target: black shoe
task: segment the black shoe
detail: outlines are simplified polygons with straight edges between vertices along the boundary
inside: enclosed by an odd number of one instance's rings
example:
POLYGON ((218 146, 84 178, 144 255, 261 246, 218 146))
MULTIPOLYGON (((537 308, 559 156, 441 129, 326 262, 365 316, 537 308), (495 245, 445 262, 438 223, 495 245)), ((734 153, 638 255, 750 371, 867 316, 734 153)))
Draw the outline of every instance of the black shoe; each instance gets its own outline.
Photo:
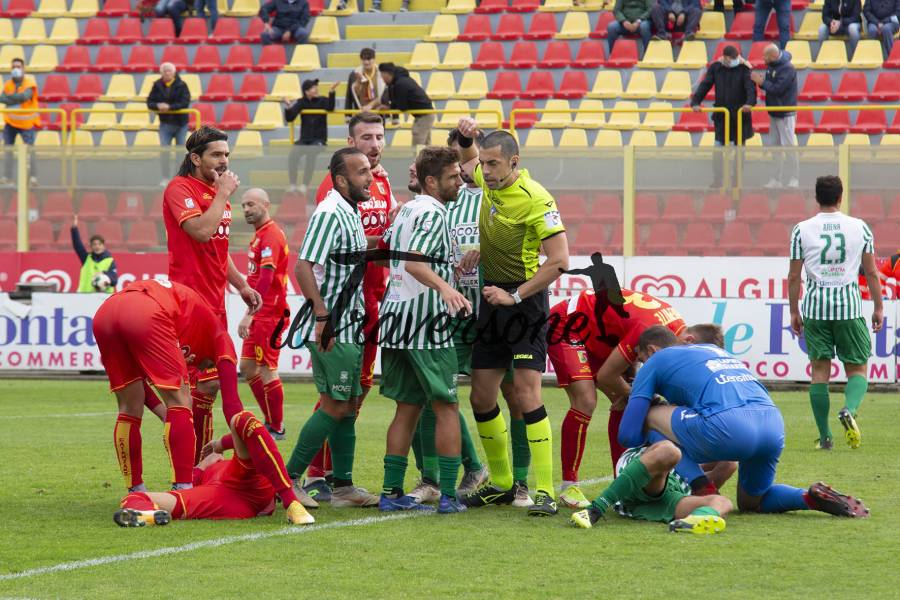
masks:
POLYGON ((316 479, 303 487, 304 491, 317 502, 330 502, 332 498, 332 489, 324 479, 316 479))
POLYGON ((808 490, 808 496, 814 505, 815 509, 832 515, 853 518, 864 518, 869 516, 869 510, 862 501, 851 496, 838 492, 823 482, 816 482, 808 490))
POLYGON ((469 508, 475 508, 490 505, 508 505, 512 503, 515 497, 514 489, 504 490, 497 487, 492 484, 488 483, 472 493, 461 498, 462 503, 469 508))
POLYGON ((265 423, 266 429, 275 441, 280 441, 285 439, 286 429, 278 430, 274 429, 269 423, 265 423))
POLYGON ((558 507, 556 501, 547 493, 539 490, 535 495, 535 502, 528 510, 528 515, 538 517, 555 516, 558 512, 558 507))

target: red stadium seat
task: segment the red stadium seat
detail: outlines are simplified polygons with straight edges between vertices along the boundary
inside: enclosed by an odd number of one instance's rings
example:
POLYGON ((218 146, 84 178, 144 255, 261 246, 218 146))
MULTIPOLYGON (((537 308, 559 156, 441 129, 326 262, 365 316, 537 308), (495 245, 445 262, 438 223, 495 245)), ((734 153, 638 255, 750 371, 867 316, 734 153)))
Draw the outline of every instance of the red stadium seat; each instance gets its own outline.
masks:
POLYGON ((215 46, 207 45, 201 45, 196 48, 193 62, 186 70, 196 72, 210 72, 219 70, 221 66, 221 58, 219 53, 219 49, 215 46))
POLYGON ((115 219, 105 218, 97 222, 94 228, 94 233, 103 237, 105 243, 111 247, 122 246, 124 239, 121 221, 115 219))
POLYGON ((536 11, 540 6, 540 0, 514 0, 511 5, 507 9, 508 12, 518 12, 527 13, 536 11))
POLYGON ((538 54, 536 45, 532 42, 517 42, 513 48, 510 58, 506 63, 506 67, 518 69, 534 69, 538 60, 538 54))
MULTIPOLYGON (((779 33, 776 16, 774 10, 769 16, 765 29, 764 34, 765 39, 770 40, 779 40, 779 33)), ((795 31, 793 14, 790 18, 790 25, 789 29, 791 39, 795 31)))
POLYGON ((832 96, 833 100, 841 102, 851 102, 853 103, 865 101, 869 94, 865 73, 860 71, 846 71, 843 75, 837 90, 832 96))
POLYGON ((99 76, 95 74, 85 74, 79 77, 74 92, 69 96, 69 100, 73 102, 92 102, 97 100, 104 92, 104 87, 99 76))
POLYGON ((673 255, 680 254, 678 247, 678 231, 675 225, 670 223, 653 223, 649 228, 645 239, 638 249, 638 254, 657 255, 673 255))
POLYGON ((877 194, 853 194, 851 199, 850 210, 852 216, 862 219, 870 224, 877 223, 883 221, 885 217, 884 203, 881 195, 877 194))
POLYGON ((725 47, 730 45, 734 45, 733 43, 726 41, 720 41, 717 45, 712 56, 707 64, 709 65, 721 59, 725 47))
POLYGON ((294 192, 288 192, 282 196, 277 216, 280 222, 293 223, 293 224, 304 223, 307 221, 307 217, 306 206, 307 200, 305 196, 294 192))
POLYGON ((609 235, 605 224, 597 223, 582 223, 576 227, 578 233, 575 233, 574 253, 578 254, 587 255, 597 251, 609 252, 608 245, 608 241, 609 235))
POLYGON ((221 71, 230 72, 237 72, 250 70, 254 66, 254 61, 251 48, 249 46, 235 45, 229 49, 229 53, 225 61, 220 68, 221 71))
POLYGON ((208 43, 217 44, 228 44, 237 43, 241 38, 240 20, 232 17, 220 17, 216 23, 214 30, 209 38, 208 43))
POLYGON ((764 49, 769 45, 769 42, 763 41, 752 42, 750 53, 747 59, 754 67, 763 68, 765 64, 763 56, 764 49))
POLYGON ((239 91, 233 97, 235 101, 248 102, 253 102, 261 100, 267 93, 267 82, 264 74, 244 74, 239 91))
POLYGON ((705 196, 702 209, 698 215, 698 220, 711 223, 721 223, 729 218, 733 218, 734 214, 731 198, 725 194, 713 193, 705 196))
POLYGON ((99 48, 97 54, 96 60, 94 64, 91 68, 92 71, 109 73, 122 71, 124 62, 121 47, 117 46, 106 45, 99 48))
POLYGON ((156 224, 153 220, 139 220, 132 222, 126 246, 129 250, 136 251, 146 250, 156 247, 160 245, 156 224))
MULTIPOLYGON (((617 224, 612 227, 612 232, 610 238, 604 245, 602 249, 606 254, 621 254, 623 249, 623 228, 617 224)), ((596 248, 590 252, 596 251, 596 248)))
POLYGON ((883 71, 879 73, 872 90, 869 94, 868 100, 872 102, 895 102, 900 100, 900 73, 883 71))
POLYGON ((590 39, 605 39, 608 35, 608 27, 611 22, 615 20, 615 18, 612 11, 602 11, 599 16, 595 27, 589 35, 590 39))
POLYGON ((744 223, 757 224, 768 221, 771 217, 768 204, 768 197, 764 194, 751 193, 743 196, 736 216, 736 220, 744 223))
POLYGON ((175 41, 177 44, 198 44, 205 41, 208 37, 208 33, 205 19, 200 17, 192 17, 184 20, 180 34, 175 41))
MULTIPOLYGON (((515 125, 516 129, 525 129, 533 127, 538 118, 537 113, 530 113, 526 112, 520 113, 516 112, 516 116, 515 125)), ((534 102, 530 100, 518 100, 513 102, 511 110, 522 109, 535 108, 536 106, 534 102)), ((509 128, 511 124, 508 120, 504 123, 504 128, 509 128)))
POLYGON ((586 40, 580 43, 576 58, 572 61, 571 66, 575 68, 594 69, 601 67, 605 61, 605 48, 602 42, 586 40))
POLYGON ((4 218, 0 218, 0 251, 15 251, 17 243, 17 225, 15 220, 4 218))
POLYGON ((711 224, 707 223, 698 223, 690 223, 686 226, 683 240, 680 245, 687 255, 707 255, 711 253, 716 243, 715 233, 711 224))
POLYGON ((183 46, 169 45, 163 49, 162 57, 160 63, 169 62, 173 64, 178 71, 186 70, 187 66, 190 64, 185 47, 183 46))
POLYGON ((799 101, 804 102, 824 102, 830 100, 832 96, 832 86, 830 76, 827 72, 812 72, 807 74, 805 81, 798 97, 799 101))
POLYGON ((82 196, 78 210, 79 219, 86 221, 95 221, 109 216, 109 204, 107 196, 104 192, 85 192, 82 196))
POLYGON ((643 192, 637 194, 635 198, 635 221, 644 224, 657 221, 659 217, 659 204, 657 194, 643 192))
POLYGON ((92 18, 87 21, 84 31, 77 40, 76 43, 86 45, 109 43, 110 37, 109 21, 101 18, 92 18))
POLYGON ((283 45, 271 45, 263 46, 261 50, 258 62, 253 67, 253 71, 273 72, 282 70, 287 62, 285 49, 283 45))
POLYGON ((500 17, 497 29, 491 35, 491 39, 495 41, 509 41, 522 39, 524 35, 524 22, 522 16, 518 14, 505 14, 500 17))
POLYGON ((144 200, 142 194, 134 192, 123 192, 119 194, 114 213, 117 218, 130 219, 138 219, 144 217, 144 200))
POLYGON ((504 50, 502 44, 498 42, 483 42, 480 46, 476 60, 471 65, 471 69, 488 70, 499 69, 506 63, 504 50))
POLYGON ((804 133, 811 133, 815 127, 814 115, 812 111, 797 111, 797 119, 795 128, 795 132, 799 134, 804 133))
POLYGON ((553 94, 554 98, 569 99, 581 99, 588 91, 588 83, 585 71, 564 71, 559 90, 553 94))
POLYGON ((72 216, 74 212, 71 196, 66 192, 50 192, 44 201, 41 213, 41 217, 50 220, 59 221, 72 216))
POLYGON ((498 73, 493 88, 488 92, 487 97, 491 99, 513 99, 519 97, 522 92, 522 85, 518 73, 509 71, 502 71, 498 73))
POLYGON ((686 194, 673 194, 664 198, 664 206, 661 220, 665 222, 680 223, 686 223, 692 221, 696 218, 696 213, 694 207, 694 201, 693 196, 686 194))
POLYGON ((251 121, 246 103, 230 103, 225 106, 222 119, 219 122, 219 128, 226 130, 241 130, 251 121))
POLYGON ((872 226, 872 232, 877 244, 879 239, 885 241, 882 246, 886 245, 891 248, 896 247, 897 236, 896 223, 877 223, 872 226))
POLYGON ((113 44, 139 44, 143 39, 142 26, 139 18, 124 18, 119 21, 115 35, 110 38, 109 42, 113 44))
POLYGON ((214 74, 210 79, 203 94, 199 97, 201 101, 214 102, 231 101, 234 95, 234 83, 231 75, 227 74, 214 74))
POLYGON ((71 92, 67 76, 62 74, 48 74, 45 79, 39 95, 40 100, 53 103, 63 101, 68 98, 71 92))
POLYGON ((883 68, 888 69, 900 69, 900 46, 895 45, 892 49, 890 54, 887 59, 883 64, 883 68))
POLYGON ((137 45, 133 45, 131 49, 128 61, 122 68, 124 72, 132 73, 153 71, 156 70, 156 61, 153 48, 149 46, 137 45))
POLYGON ((885 133, 890 133, 895 134, 900 133, 900 110, 896 110, 894 113, 894 116, 885 133))
POLYGON ((0 17, 13 18, 23 18, 28 17, 31 13, 35 11, 35 5, 33 0, 8 0, 8 2, 5 10, 0 11, 0 17))
POLYGON ((723 227, 719 242, 719 250, 730 255, 740 255, 753 249, 753 241, 748 223, 735 221, 728 223, 723 227))
POLYGON ((489 17, 485 15, 471 15, 466 19, 464 28, 457 38, 460 41, 465 41, 469 42, 476 41, 486 41, 491 35, 492 31, 489 17))
POLYGON ((709 115, 706 113, 683 112, 678 114, 678 120, 672 129, 675 131, 699 132, 712 131, 713 127, 709 119, 709 115))
POLYGON ((103 4, 102 8, 97 14, 98 17, 122 17, 132 15, 134 14, 130 0, 107 0, 103 4))
POLYGON ((850 133, 859 133, 875 135, 884 133, 887 129, 887 121, 885 112, 882 110, 859 110, 856 121, 850 128, 850 133))
POLYGON ((570 67, 572 63, 572 57, 570 47, 568 43, 564 41, 550 41, 546 48, 543 57, 537 65, 541 68, 548 68, 553 69, 570 67))
POLYGON ((814 127, 813 131, 819 133, 842 134, 849 132, 850 127, 849 116, 849 111, 830 111, 824 112, 818 124, 814 127))
MULTIPOLYGON (((532 18, 528 31, 524 33, 523 37, 527 40, 551 40, 557 32, 556 20, 554 13, 537 13, 532 18)), ((501 18, 500 29, 504 25, 501 18)))
POLYGON ((62 63, 57 66, 56 70, 62 72, 83 72, 88 70, 91 66, 90 55, 87 47, 81 46, 73 45, 67 47, 62 63))
POLYGON ((806 200, 802 194, 795 192, 784 192, 779 195, 776 201, 775 209, 772 217, 792 226, 797 223, 808 218, 812 215, 807 205, 806 200))
POLYGON ((144 42, 150 44, 172 44, 175 40, 175 32, 173 20, 166 18, 155 18, 150 20, 150 25, 148 33, 144 38, 144 42))
MULTIPOLYGON (((200 112, 200 119, 202 124, 215 125, 217 121, 215 108, 212 104, 204 103, 197 103, 190 106, 200 112)), ((196 114, 192 112, 189 116, 189 129, 194 130, 197 128, 196 119, 196 114)))
POLYGON ((325 7, 324 4, 325 4, 324 0, 310 0, 309 3, 310 10, 310 14, 315 17, 322 13, 325 7))
POLYGON ((790 243, 790 229, 783 222, 768 222, 761 225, 757 232, 756 241, 756 249, 764 255, 771 256, 783 256, 790 243))
POLYGON ((32 251, 52 251, 56 249, 56 244, 54 240, 52 223, 46 220, 38 220, 29 224, 29 240, 32 251))
POLYGON ((508 0, 483 0, 475 7, 475 14, 494 14, 504 12, 508 7, 508 0))
POLYGON ((618 194, 606 193, 598 193, 594 198, 592 205, 592 209, 588 219, 590 220, 607 223, 610 222, 616 223, 621 222, 623 213, 622 199, 618 194))
POLYGON ((747 40, 752 39, 752 32, 754 20, 754 13, 750 12, 742 12, 734 15, 734 19, 730 28, 725 34, 725 38, 731 40, 747 40))
POLYGON ((629 69, 635 66, 638 61, 638 53, 636 40, 623 38, 620 37, 616 42, 606 62, 606 68, 614 68, 629 69))
POLYGON ((562 219, 564 223, 580 223, 587 219, 589 211, 584 192, 575 194, 561 194, 557 196, 557 204, 559 208, 562 219))
POLYGON ((555 88, 552 73, 545 71, 532 71, 525 88, 519 96, 524 99, 545 99, 549 98, 554 94, 555 88))
POLYGON ((260 43, 261 37, 265 24, 260 18, 254 16, 250 21, 246 32, 240 38, 239 42, 246 44, 256 44, 260 43))
MULTIPOLYGON (((66 126, 67 130, 71 125, 73 117, 72 111, 77 108, 81 108, 81 104, 71 103, 63 103, 57 107, 64 110, 67 116, 66 126)), ((45 125, 46 129, 53 131, 59 131, 62 129, 60 119, 60 115, 57 113, 50 113, 47 124, 45 125)), ((74 116, 79 126, 84 124, 85 120, 85 113, 77 113, 74 116)))
POLYGON ((764 111, 753 111, 751 115, 754 131, 758 133, 768 133, 770 130, 770 124, 771 118, 768 112, 764 111))

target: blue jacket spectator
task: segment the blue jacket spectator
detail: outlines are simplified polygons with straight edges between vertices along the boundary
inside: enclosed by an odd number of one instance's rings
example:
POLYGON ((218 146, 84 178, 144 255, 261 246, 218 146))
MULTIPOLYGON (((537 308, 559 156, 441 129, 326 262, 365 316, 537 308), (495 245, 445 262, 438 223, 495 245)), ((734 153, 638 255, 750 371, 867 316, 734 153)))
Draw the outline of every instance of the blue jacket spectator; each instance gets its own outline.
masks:
POLYGON ((308 0, 271 0, 263 4, 259 12, 259 16, 265 23, 265 28, 261 36, 261 41, 263 45, 281 42, 305 43, 309 36, 311 28, 311 18, 308 0))
MULTIPOLYGON (((766 93, 766 105, 770 107, 781 106, 797 106, 798 88, 796 71, 791 62, 792 57, 789 52, 782 50, 777 58, 767 65, 765 79, 760 86, 766 93)), ((797 112, 769 112, 771 118, 782 118, 795 115, 797 112)))
POLYGON ((885 58, 889 55, 893 46, 893 37, 900 27, 900 21, 898 17, 900 13, 900 0, 866 0, 863 8, 867 29, 867 37, 874 39, 881 39, 885 58))

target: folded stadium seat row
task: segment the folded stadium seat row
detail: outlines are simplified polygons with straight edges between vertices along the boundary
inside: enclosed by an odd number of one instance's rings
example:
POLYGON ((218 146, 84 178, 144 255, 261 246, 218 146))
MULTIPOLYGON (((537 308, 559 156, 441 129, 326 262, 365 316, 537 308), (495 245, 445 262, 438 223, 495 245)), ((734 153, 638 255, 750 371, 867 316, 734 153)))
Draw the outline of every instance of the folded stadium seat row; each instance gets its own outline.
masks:
MULTIPOLYGON (((159 247, 164 243, 159 235, 157 224, 149 220, 136 221, 130 224, 128 237, 124 235, 122 221, 110 218, 97 221, 91 228, 81 228, 82 237, 98 233, 103 236, 108 246, 128 249, 134 251, 148 250, 159 247)), ((63 223, 55 235, 53 224, 49 221, 41 219, 29 224, 29 240, 32 251, 62 251, 71 249, 70 223, 63 223)), ((0 220, 0 249, 15 245, 15 222, 10 220, 0 220), (8 223, 13 225, 11 232, 8 223)))
POLYGON ((77 43, 86 45, 99 44, 184 44, 211 43, 209 44, 259 43, 264 24, 260 18, 251 18, 245 31, 242 32, 241 19, 223 16, 219 18, 212 32, 208 32, 205 20, 198 17, 192 17, 185 19, 181 35, 176 37, 173 22, 169 19, 150 19, 146 31, 140 19, 129 17, 120 19, 114 30, 107 18, 92 18, 87 21, 83 33, 77 38, 77 43))
POLYGON ((584 39, 590 37, 591 31, 588 14, 583 12, 569 12, 564 17, 561 25, 557 26, 556 14, 548 13, 535 13, 526 29, 524 18, 519 14, 505 14, 500 16, 496 30, 492 28, 490 17, 483 15, 472 15, 467 18, 463 29, 455 39, 466 42, 499 41, 568 39, 584 39))
MULTIPOLYGON (((214 46, 204 45, 196 46, 193 60, 189 59, 185 46, 168 45, 164 48, 158 62, 152 47, 136 45, 131 48, 127 63, 124 59, 121 48, 113 46, 103 46, 98 49, 96 60, 92 61, 87 47, 74 45, 68 47, 62 62, 55 69, 61 72, 111 72, 122 71, 131 73, 155 71, 162 62, 171 62, 179 71, 198 72, 238 72, 245 71, 274 72, 285 69, 287 58, 284 46, 278 45, 263 46, 259 51, 258 59, 253 59, 253 47, 236 45, 230 48, 223 62, 219 49, 214 46)), ((298 71, 313 70, 318 64, 317 50, 305 46, 297 46, 294 51, 296 66, 287 70, 298 71)))
POLYGON ((552 98, 574 99, 584 97, 588 92, 588 87, 586 75, 583 71, 567 71, 563 73, 559 88, 556 87, 552 73, 545 71, 533 71, 529 76, 526 86, 522 87, 521 79, 518 72, 512 71, 501 71, 497 76, 493 88, 487 93, 487 97, 492 99, 509 100, 517 98, 528 99, 543 99, 552 98))

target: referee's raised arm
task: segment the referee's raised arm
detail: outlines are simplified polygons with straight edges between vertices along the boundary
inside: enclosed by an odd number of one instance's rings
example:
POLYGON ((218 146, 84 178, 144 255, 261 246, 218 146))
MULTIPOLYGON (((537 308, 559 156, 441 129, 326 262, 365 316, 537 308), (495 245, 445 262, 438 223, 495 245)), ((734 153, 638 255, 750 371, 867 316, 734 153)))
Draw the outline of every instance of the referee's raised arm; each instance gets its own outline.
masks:
POLYGON ((460 165, 469 176, 477 164, 474 160, 478 158, 479 152, 477 145, 473 143, 478 131, 478 125, 474 118, 468 117, 463 117, 458 123, 457 128, 460 133, 460 137, 458 141, 460 156, 460 165))

